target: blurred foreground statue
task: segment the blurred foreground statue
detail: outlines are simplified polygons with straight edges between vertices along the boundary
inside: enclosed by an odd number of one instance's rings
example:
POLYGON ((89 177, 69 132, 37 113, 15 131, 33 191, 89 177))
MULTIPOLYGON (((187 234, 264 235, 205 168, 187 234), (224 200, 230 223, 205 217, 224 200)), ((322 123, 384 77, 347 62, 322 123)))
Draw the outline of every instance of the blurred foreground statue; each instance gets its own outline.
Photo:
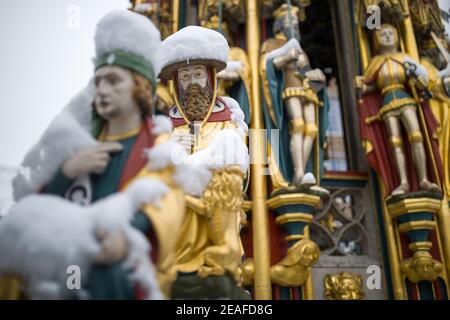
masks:
MULTIPOLYGON (((39 192, 64 197, 66 201, 47 198, 41 200, 34 195, 36 206, 42 201, 42 206, 33 208, 37 220, 42 214, 39 209, 48 210, 48 226, 52 225, 52 213, 62 215, 79 210, 99 212, 95 216, 106 218, 103 222, 94 217, 91 231, 98 243, 98 251, 94 250, 87 262, 89 273, 84 270, 83 295, 74 298, 103 299, 132 299, 149 297, 148 292, 135 280, 133 273, 138 266, 123 264, 133 251, 133 243, 128 234, 112 227, 115 215, 121 218, 128 217, 128 228, 138 229, 147 239, 143 242, 152 244, 151 258, 156 268, 156 276, 162 292, 167 296, 175 276, 174 261, 174 248, 176 237, 184 215, 184 203, 183 192, 175 180, 177 169, 172 160, 171 154, 176 146, 170 139, 171 122, 163 116, 153 117, 153 99, 156 88, 156 77, 160 70, 161 44, 159 32, 147 17, 125 10, 108 13, 98 24, 95 36, 96 53, 94 79, 85 90, 75 97, 44 133, 37 145, 26 155, 21 173, 14 179, 14 194, 20 210, 22 201, 31 201, 26 195, 39 192), (120 191, 128 192, 128 188, 138 178, 154 180, 154 186, 130 192, 131 200, 122 207, 113 205, 101 206, 102 200, 120 191), (145 193, 155 199, 152 205, 151 197, 145 199, 145 193), (155 198, 153 193, 159 193, 160 201, 155 198), (48 208, 45 201, 55 204, 48 208), (78 204, 70 204, 67 199, 78 204)), ((59 263, 49 259, 37 268, 48 268, 59 263)), ((76 248, 69 245, 65 249, 68 255, 76 248)), ((51 247, 42 256, 50 255, 55 248, 51 247)), ((26 252, 13 253, 31 259, 26 252)), ((16 233, 28 233, 25 226, 16 233)), ((66 228, 72 228, 68 217, 66 228)), ((64 259, 55 253, 54 259, 64 259)), ((19 219, 12 213, 10 219, 19 219)), ((32 251, 33 242, 27 243, 32 251)), ((29 221, 33 221, 33 210, 29 221)), ((149 250, 144 254, 150 258, 149 250)), ((56 269, 55 273, 66 272, 56 269)), ((5 270, 13 273, 18 270, 5 270)))

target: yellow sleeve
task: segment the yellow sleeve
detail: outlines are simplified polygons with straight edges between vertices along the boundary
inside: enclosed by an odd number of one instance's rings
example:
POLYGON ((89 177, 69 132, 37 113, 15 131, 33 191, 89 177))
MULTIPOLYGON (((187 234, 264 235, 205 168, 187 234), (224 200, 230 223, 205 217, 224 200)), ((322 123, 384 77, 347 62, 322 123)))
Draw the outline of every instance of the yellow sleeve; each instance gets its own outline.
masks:
POLYGON ((384 63, 385 59, 382 55, 378 55, 378 56, 373 57, 370 62, 369 65, 364 72, 363 76, 364 80, 365 83, 369 83, 374 81, 375 79, 375 75, 378 71, 383 63, 384 63))
MULTIPOLYGON (((152 171, 146 166, 140 171, 138 175, 127 184, 128 185, 136 179, 147 177, 159 180, 163 182, 169 187, 169 191, 161 200, 159 206, 151 205, 146 205, 141 209, 149 219, 151 223, 153 232, 155 232, 158 243, 158 248, 154 248, 158 253, 157 260, 155 264, 158 280, 162 291, 168 296, 170 291, 170 286, 176 277, 175 262, 175 244, 177 240, 179 231, 184 218, 185 208, 184 191, 174 182, 173 175, 175 168, 170 165, 161 169, 152 171)), ((167 141, 171 136, 163 134, 157 137, 154 145, 167 141)))

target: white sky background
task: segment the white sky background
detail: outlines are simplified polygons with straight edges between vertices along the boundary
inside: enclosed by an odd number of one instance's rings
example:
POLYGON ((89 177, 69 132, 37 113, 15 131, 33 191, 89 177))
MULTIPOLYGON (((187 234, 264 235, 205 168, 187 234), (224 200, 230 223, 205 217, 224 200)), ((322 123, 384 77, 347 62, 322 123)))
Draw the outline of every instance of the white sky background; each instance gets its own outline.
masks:
POLYGON ((76 93, 86 85, 93 72, 92 57, 94 57, 94 44, 93 40, 96 23, 108 12, 114 9, 128 8, 129 0, 31 0, 9 1, 2 0, 0 6, 0 87, 0 166, 18 166, 26 153, 37 140, 50 122, 76 93))
MULTIPOLYGON (((450 14, 450 0, 439 0, 438 2, 441 9, 449 14, 450 14)), ((449 37, 450 39, 450 22, 446 22, 444 21, 446 31, 448 39, 449 37)))

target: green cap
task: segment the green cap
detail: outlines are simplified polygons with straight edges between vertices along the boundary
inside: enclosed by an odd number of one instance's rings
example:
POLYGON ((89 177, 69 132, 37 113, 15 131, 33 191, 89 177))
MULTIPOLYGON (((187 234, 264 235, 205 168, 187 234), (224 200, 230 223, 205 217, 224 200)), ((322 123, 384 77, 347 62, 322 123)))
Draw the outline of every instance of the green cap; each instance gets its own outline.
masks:
POLYGON ((156 90, 156 78, 151 63, 145 59, 139 56, 132 53, 119 50, 114 51, 105 53, 95 59, 95 70, 96 70, 106 65, 115 65, 123 67, 136 72, 140 74, 151 82, 152 86, 153 96, 156 90))

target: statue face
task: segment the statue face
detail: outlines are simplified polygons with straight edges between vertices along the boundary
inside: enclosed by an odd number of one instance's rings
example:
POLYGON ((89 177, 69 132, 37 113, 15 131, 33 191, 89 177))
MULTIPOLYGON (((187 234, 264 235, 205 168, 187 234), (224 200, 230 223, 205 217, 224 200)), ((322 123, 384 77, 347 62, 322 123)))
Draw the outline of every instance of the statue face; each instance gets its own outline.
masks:
POLYGON ((178 80, 180 89, 181 105, 182 110, 187 119, 192 122, 199 121, 203 121, 207 115, 212 103, 212 91, 208 79, 207 69, 204 65, 191 65, 178 69, 178 80))
POLYGON ((427 257, 419 257, 421 258, 417 258, 416 263, 415 271, 420 277, 424 279, 428 279, 433 278, 434 272, 434 265, 432 259, 431 259, 427 257))
POLYGON ((95 96, 95 108, 98 114, 105 120, 111 120, 130 112, 139 112, 139 108, 133 98, 133 92, 135 87, 135 83, 133 77, 132 72, 122 67, 112 65, 110 66, 105 66, 98 69, 95 74, 96 93, 95 96))
POLYGON ((380 47, 396 47, 397 43, 397 36, 396 32, 393 28, 389 27, 383 27, 378 31, 377 32, 377 36, 380 47))
POLYGON ((303 250, 303 254, 301 258, 300 259, 300 264, 304 266, 305 267, 309 267, 313 265, 318 261, 319 255, 317 251, 317 248, 313 245, 306 245, 303 250))
POLYGON ((183 90, 187 89, 189 85, 193 84, 197 84, 201 86, 201 88, 206 88, 208 81, 207 74, 207 70, 205 66, 196 64, 198 65, 191 65, 183 67, 178 70, 178 80, 180 85, 183 90))
MULTIPOLYGON (((300 34, 298 17, 296 15, 292 14, 291 17, 292 23, 293 35, 292 36, 298 40, 300 40, 300 34)), ((290 38, 291 35, 290 34, 291 30, 290 29, 289 18, 287 14, 283 19, 283 32, 286 37, 290 38)))

